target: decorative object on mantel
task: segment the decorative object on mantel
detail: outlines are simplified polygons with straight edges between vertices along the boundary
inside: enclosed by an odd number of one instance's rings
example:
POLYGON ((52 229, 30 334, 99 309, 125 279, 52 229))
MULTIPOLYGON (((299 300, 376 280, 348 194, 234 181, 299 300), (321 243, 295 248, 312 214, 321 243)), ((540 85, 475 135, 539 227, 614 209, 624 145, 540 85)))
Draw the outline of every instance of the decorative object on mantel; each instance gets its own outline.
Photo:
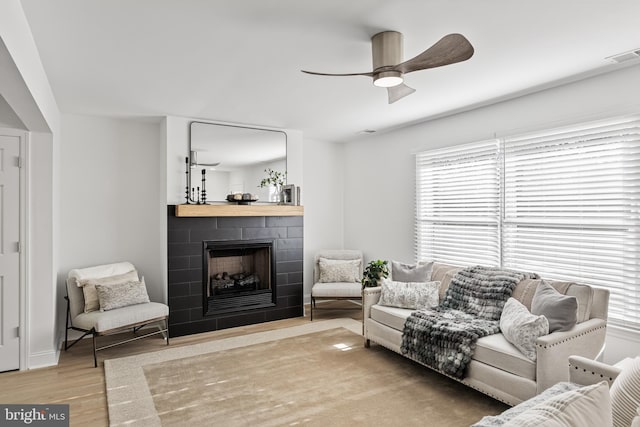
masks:
POLYGON ((186 204, 207 204, 206 197, 206 169, 203 168, 201 172, 202 174, 201 183, 202 187, 198 186, 195 188, 191 186, 191 168, 199 165, 196 162, 196 153, 192 151, 191 154, 191 162, 189 157, 185 157, 186 191, 186 204))
POLYGON ((226 200, 232 203, 236 203, 239 205, 249 205, 253 202, 255 202, 259 199, 256 195, 249 193, 243 193, 238 192, 227 195, 226 200))
POLYGON ((261 180, 259 186, 261 188, 272 186, 276 188, 276 194, 278 194, 278 203, 283 203, 283 187, 286 181, 287 172, 282 172, 274 170, 268 168, 263 171, 267 173, 267 177, 261 180))
POLYGON ((297 198, 296 190, 296 186, 292 184, 287 184, 289 185, 284 185, 282 188, 282 193, 283 195, 282 200, 282 204, 287 205, 296 205, 296 196, 297 198))

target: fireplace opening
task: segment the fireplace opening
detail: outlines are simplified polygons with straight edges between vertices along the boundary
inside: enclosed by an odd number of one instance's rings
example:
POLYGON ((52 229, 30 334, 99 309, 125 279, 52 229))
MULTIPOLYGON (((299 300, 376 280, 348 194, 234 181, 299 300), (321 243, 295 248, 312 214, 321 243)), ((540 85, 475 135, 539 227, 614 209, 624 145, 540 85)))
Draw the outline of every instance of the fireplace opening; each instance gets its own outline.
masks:
POLYGON ((275 306, 275 296, 274 292, 275 278, 275 260, 273 248, 273 240, 263 240, 259 241, 204 241, 203 259, 204 315, 213 315, 228 312, 275 306))

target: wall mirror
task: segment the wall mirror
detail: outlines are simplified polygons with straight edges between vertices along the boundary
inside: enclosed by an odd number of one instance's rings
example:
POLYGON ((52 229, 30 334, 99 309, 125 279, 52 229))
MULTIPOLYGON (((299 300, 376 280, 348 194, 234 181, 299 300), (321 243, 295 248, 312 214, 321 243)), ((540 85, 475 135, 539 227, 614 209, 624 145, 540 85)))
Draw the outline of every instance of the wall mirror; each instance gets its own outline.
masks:
POLYGON ((228 194, 235 193, 250 193, 257 196, 259 202, 278 202, 278 195, 273 187, 260 188, 260 181, 267 176, 265 168, 286 173, 287 137, 286 132, 247 127, 199 122, 190 122, 190 141, 192 186, 196 186, 201 178, 201 170, 206 169, 206 189, 208 201, 225 201, 228 194))

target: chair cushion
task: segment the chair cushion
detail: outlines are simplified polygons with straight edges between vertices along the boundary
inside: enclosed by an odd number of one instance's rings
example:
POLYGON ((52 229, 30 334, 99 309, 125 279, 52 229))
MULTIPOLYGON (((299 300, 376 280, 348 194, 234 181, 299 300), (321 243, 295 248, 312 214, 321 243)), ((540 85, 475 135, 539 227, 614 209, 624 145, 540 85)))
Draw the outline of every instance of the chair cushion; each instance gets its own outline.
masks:
POLYGON ((513 345, 507 341, 503 334, 499 333, 479 338, 476 344, 476 349, 472 359, 524 378, 536 381, 536 363, 530 360, 525 356, 513 345))
POLYGON ((317 283, 313 285, 311 292, 311 297, 343 297, 362 298, 362 285, 358 282, 334 282, 332 283, 317 283))
POLYGON ((376 304, 371 307, 370 318, 384 325, 403 332, 405 322, 411 313, 416 310, 385 306, 378 304, 376 304))
POLYGON ((167 305, 160 303, 150 302, 148 303, 133 305, 103 312, 97 311, 86 313, 81 313, 72 319, 72 326, 88 330, 94 327, 96 331, 100 333, 138 323, 144 322, 152 319, 166 317, 169 313, 169 309, 167 305))

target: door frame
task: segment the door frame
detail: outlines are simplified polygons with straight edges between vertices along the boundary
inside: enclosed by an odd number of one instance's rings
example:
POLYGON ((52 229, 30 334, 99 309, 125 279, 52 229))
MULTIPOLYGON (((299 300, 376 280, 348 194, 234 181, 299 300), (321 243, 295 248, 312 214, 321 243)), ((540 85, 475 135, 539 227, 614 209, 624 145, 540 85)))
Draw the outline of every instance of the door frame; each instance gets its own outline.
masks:
POLYGON ((29 176, 30 156, 30 133, 27 131, 18 131, 21 136, 20 149, 21 165, 19 173, 20 191, 20 236, 19 273, 20 277, 19 290, 20 294, 19 301, 20 312, 19 327, 20 350, 19 365, 20 371, 28 369, 28 356, 30 352, 29 339, 29 334, 30 326, 28 321, 29 317, 29 296, 30 294, 28 286, 30 282, 28 279, 29 251, 29 232, 30 206, 29 202, 30 188, 29 176))
POLYGON ((29 325, 28 321, 29 317, 28 300, 29 294, 27 285, 28 283, 28 268, 29 216, 29 186, 28 173, 30 160, 29 157, 29 132, 25 130, 4 127, 0 127, 0 132, 9 135, 17 136, 20 138, 19 147, 19 154, 21 163, 19 169, 19 237, 20 241, 19 266, 19 342, 19 370, 22 371, 28 369, 29 334, 29 325))

